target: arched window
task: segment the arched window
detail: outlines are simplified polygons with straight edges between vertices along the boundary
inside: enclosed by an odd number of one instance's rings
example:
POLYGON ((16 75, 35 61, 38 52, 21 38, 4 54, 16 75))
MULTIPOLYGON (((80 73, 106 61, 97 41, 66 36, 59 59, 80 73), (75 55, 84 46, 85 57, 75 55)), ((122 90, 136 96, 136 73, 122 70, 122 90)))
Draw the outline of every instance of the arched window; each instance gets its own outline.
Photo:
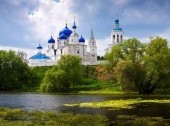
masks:
POLYGON ((117 44, 119 41, 119 35, 117 35, 117 44))
POLYGON ((115 35, 113 35, 113 39, 115 39, 115 35))
POLYGON ((121 40, 122 42, 123 37, 121 34, 121 40))

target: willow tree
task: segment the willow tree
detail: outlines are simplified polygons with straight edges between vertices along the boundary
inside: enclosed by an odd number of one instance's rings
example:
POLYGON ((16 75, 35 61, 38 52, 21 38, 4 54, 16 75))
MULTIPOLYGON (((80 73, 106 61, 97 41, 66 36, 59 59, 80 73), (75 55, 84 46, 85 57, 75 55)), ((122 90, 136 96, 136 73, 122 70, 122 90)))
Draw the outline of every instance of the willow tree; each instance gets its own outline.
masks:
POLYGON ((70 87, 75 87, 81 84, 82 80, 83 73, 82 69, 81 60, 78 56, 70 55, 66 55, 62 56, 60 61, 57 64, 57 66, 54 66, 51 70, 47 71, 46 75, 45 76, 43 84, 41 86, 42 90, 47 91, 69 91, 70 87))

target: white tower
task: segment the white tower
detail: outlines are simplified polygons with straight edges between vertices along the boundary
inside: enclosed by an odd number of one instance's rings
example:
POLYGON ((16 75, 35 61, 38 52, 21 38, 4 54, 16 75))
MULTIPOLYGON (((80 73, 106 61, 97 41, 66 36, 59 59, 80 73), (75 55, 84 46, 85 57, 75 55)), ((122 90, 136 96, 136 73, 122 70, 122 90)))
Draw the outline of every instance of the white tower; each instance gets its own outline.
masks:
POLYGON ((76 31, 77 26, 76 25, 75 20, 74 18, 74 23, 72 27, 73 28, 73 32, 70 36, 69 39, 71 40, 69 42, 73 44, 77 44, 79 41, 79 36, 77 32, 76 31))
POLYGON ((97 62, 97 48, 96 43, 93 32, 92 27, 91 29, 91 33, 90 38, 88 43, 89 53, 90 51, 90 56, 89 59, 90 57, 90 62, 96 64, 97 62))
POLYGON ((111 37, 112 45, 116 44, 117 43, 122 42, 123 38, 123 33, 122 28, 119 27, 119 21, 117 18, 115 21, 115 28, 113 29, 111 33, 111 37))

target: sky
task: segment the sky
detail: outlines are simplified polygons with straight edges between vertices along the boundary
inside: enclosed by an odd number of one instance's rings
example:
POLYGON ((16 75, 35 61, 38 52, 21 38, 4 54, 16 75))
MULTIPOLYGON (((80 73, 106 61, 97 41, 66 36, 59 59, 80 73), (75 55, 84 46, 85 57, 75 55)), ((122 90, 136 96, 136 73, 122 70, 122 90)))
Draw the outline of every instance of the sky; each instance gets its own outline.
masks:
POLYGON ((114 21, 117 17, 120 22, 120 26, 123 30, 125 39, 131 38, 135 37, 143 42, 149 42, 149 37, 153 37, 158 36, 163 37, 170 41, 170 0, 0 0, 0 49, 9 49, 25 51, 29 57, 35 53, 36 53, 36 48, 39 43, 46 49, 48 40, 52 33, 52 35, 55 40, 58 36, 58 33, 65 27, 66 21, 69 28, 72 29, 73 22, 75 17, 77 27, 77 31, 79 35, 83 35, 87 43, 90 36, 91 25, 92 25, 94 34, 96 41, 97 45, 98 55, 104 55, 104 51, 111 42, 110 36, 111 32, 114 27, 114 21))

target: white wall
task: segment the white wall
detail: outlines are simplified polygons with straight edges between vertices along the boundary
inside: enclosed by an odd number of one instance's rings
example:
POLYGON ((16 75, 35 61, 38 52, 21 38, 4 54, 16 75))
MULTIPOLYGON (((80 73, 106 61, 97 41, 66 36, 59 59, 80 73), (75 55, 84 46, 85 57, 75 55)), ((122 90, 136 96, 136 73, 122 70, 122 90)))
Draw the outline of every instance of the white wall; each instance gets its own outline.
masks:
POLYGON ((30 67, 43 66, 51 66, 55 64, 55 62, 50 59, 37 59, 39 60, 35 59, 35 60, 30 59, 28 64, 30 67))

